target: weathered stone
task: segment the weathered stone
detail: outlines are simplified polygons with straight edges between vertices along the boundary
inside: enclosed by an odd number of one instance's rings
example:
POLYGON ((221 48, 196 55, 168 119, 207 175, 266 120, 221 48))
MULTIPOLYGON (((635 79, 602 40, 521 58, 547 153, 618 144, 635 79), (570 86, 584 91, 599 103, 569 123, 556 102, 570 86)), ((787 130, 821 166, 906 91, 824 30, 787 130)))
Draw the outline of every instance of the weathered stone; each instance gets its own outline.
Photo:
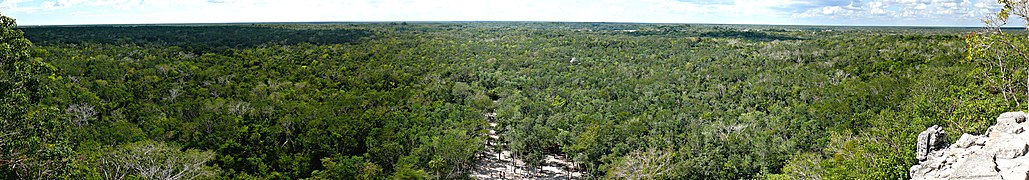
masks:
POLYGON ((1025 133, 1029 128, 1029 124, 1021 124, 1026 122, 1026 113, 1018 112, 1005 113, 996 119, 998 123, 988 128, 986 135, 980 136, 964 134, 951 147, 939 147, 947 142, 941 142, 945 137, 942 129, 937 126, 931 127, 919 134, 916 147, 916 156, 920 163, 908 169, 912 179, 1024 179, 1029 180, 1029 133, 1025 133))
POLYGON ((996 167, 999 169, 1007 169, 1014 168, 1020 166, 1021 166, 1022 163, 1017 161, 1015 161, 1019 159, 995 159, 995 163, 998 165, 996 167))
POLYGON ((998 132, 1011 133, 1021 126, 1018 125, 1025 120, 1025 114, 1021 112, 1008 112, 1004 113, 997 118, 997 124, 993 126, 993 132, 998 132))
POLYGON ((994 150, 995 157, 997 158, 1010 159, 1025 155, 1029 147, 1026 143, 1019 140, 1012 139, 1010 143, 999 143, 994 150))
POLYGON ((930 172, 930 171, 934 170, 933 168, 920 165, 915 165, 910 168, 909 173, 912 179, 922 179, 927 178, 924 176, 930 172))
POLYGON ((997 123, 1000 124, 1016 124, 1020 123, 1025 122, 1026 118, 1025 117, 1025 113, 1021 112, 1008 112, 1001 114, 997 119, 997 123))
POLYGON ((1014 168, 1001 173, 1001 175, 1002 179, 1007 180, 1025 180, 1029 179, 1029 174, 1025 171, 1029 170, 1029 166, 1021 166, 1014 168))
POLYGON ((992 156, 988 154, 982 153, 974 153, 969 157, 962 163, 956 167, 954 172, 949 176, 953 178, 968 179, 999 179, 1000 175, 996 168, 996 164, 992 156))
POLYGON ((927 156, 931 151, 939 149, 940 145, 945 144, 945 134, 942 128, 935 125, 922 132, 918 136, 916 150, 917 160, 922 161, 927 160, 927 156))
POLYGON ((961 148, 966 148, 973 145, 979 140, 979 136, 976 136, 968 134, 963 134, 952 146, 952 147, 961 148))
POLYGON ((1014 159, 997 159, 996 161, 998 169, 1001 169, 1000 175, 1006 180, 1011 180, 1013 179, 1018 180, 1022 180, 1029 179, 1029 165, 1025 164, 1029 162, 1029 157, 1024 156, 1014 159))
POLYGON ((986 143, 988 139, 989 138, 983 138, 982 137, 978 138, 975 142, 974 145, 979 146, 984 146, 986 143))

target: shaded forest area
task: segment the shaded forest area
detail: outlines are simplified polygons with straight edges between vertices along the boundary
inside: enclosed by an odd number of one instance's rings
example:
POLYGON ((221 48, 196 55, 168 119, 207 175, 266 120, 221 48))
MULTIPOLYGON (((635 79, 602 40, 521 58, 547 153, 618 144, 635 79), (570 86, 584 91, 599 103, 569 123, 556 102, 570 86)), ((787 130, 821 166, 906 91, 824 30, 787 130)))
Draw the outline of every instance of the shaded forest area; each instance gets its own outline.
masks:
POLYGON ((81 178, 156 177, 125 169, 149 148, 173 152, 162 158, 201 162, 195 177, 221 177, 237 179, 393 179, 464 178, 476 168, 476 152, 485 151, 487 122, 483 114, 496 109, 497 132, 516 157, 531 165, 539 165, 548 154, 566 155, 589 178, 651 177, 661 179, 904 179, 914 161, 915 136, 930 125, 945 124, 947 132, 983 132, 996 114, 1018 108, 1003 97, 982 73, 995 71, 962 61, 966 47, 962 37, 969 29, 585 23, 457 22, 449 23, 261 24, 252 25, 31 27, 20 28, 35 45, 29 54, 53 66, 53 75, 40 81, 52 90, 37 103, 57 109, 46 138, 47 154, 30 154, 30 160, 58 163, 31 166, 0 166, 0 177, 45 178, 64 177, 81 178))
POLYGON ((131 44, 151 46, 176 46, 189 50, 193 53, 216 52, 223 52, 232 49, 254 48, 266 44, 295 44, 306 43, 318 45, 324 45, 352 43, 371 38, 372 32, 364 30, 332 28, 270 28, 263 24, 253 24, 251 25, 207 25, 203 26, 177 25, 128 25, 106 26, 67 26, 22 28, 30 41, 35 42, 39 45, 80 44, 86 43, 103 44, 131 44))

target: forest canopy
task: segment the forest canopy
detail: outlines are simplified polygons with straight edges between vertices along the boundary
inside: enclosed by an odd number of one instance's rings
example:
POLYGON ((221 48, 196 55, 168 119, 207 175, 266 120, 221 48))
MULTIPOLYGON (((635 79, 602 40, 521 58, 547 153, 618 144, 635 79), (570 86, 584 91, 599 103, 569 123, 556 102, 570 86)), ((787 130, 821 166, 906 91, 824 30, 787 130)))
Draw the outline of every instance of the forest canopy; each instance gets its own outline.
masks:
POLYGON ((0 51, 3 55, 0 91, 9 96, 0 97, 0 177, 7 179, 99 178, 108 179, 168 177, 139 170, 148 169, 187 178, 273 179, 466 179, 477 167, 479 153, 487 151, 488 129, 495 129, 505 147, 532 167, 542 164, 546 155, 566 156, 586 178, 650 177, 660 179, 903 179, 914 162, 915 136, 927 126, 942 124, 954 140, 960 132, 984 132, 998 113, 1028 106, 1007 100, 1002 87, 980 75, 989 68, 964 61, 966 49, 964 34, 975 29, 963 28, 852 27, 601 23, 495 22, 286 24, 226 24, 163 26, 52 26, 18 27, 6 17, 0 30, 0 51), (484 114, 496 112, 496 128, 490 127, 484 114), (643 163, 654 172, 626 169, 643 163))

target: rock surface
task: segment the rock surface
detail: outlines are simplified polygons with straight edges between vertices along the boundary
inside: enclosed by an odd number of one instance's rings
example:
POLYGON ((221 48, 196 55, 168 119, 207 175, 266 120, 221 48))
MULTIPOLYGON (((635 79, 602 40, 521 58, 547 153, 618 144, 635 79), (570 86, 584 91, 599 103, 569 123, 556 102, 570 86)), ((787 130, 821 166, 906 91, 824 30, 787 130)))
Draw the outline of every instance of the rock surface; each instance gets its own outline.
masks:
POLYGON ((1029 179, 1029 139, 1029 133, 1024 133, 1029 126, 1026 120, 1026 114, 1022 112, 1010 112, 1001 114, 997 119, 997 124, 989 128, 985 135, 979 136, 964 134, 953 144, 947 146, 945 133, 940 126, 931 127, 919 134, 916 148, 916 158, 919 160, 919 164, 912 166, 909 172, 912 179, 1002 179, 1006 180, 1017 179, 1022 180, 1029 179))
POLYGON ((935 125, 920 133, 917 138, 918 138, 916 149, 917 160, 923 161, 926 160, 930 152, 937 150, 945 146, 945 140, 946 136, 944 130, 940 127, 935 125))

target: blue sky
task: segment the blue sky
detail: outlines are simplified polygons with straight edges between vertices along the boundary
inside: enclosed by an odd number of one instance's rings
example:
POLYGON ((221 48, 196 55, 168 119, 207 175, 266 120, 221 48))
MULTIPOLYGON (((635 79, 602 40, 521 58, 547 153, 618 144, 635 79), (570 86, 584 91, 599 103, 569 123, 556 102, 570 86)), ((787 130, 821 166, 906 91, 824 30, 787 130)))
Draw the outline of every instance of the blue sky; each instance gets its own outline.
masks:
POLYGON ((174 23, 346 21, 559 21, 689 23, 830 25, 975 26, 981 26, 981 18, 1000 9, 995 0, 0 0, 0 14, 16 18, 21 25, 102 24, 174 23))

